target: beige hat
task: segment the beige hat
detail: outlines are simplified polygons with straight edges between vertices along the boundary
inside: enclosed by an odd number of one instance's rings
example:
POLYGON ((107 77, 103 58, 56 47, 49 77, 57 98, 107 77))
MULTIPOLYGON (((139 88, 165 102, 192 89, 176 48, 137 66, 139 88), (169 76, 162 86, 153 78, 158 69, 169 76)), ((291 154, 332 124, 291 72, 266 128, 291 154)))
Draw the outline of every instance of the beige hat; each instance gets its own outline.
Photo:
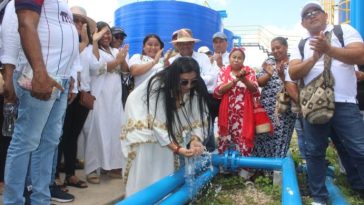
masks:
POLYGON ((192 36, 192 32, 188 29, 189 30, 185 29, 180 29, 179 31, 178 29, 177 35, 177 39, 172 41, 172 43, 187 42, 198 42, 201 40, 193 38, 192 36))
POLYGON ((84 18, 87 22, 89 26, 91 34, 92 33, 94 33, 96 29, 96 22, 92 19, 88 17, 86 11, 83 7, 78 6, 74 6, 70 8, 71 11, 73 15, 81 18, 84 18))

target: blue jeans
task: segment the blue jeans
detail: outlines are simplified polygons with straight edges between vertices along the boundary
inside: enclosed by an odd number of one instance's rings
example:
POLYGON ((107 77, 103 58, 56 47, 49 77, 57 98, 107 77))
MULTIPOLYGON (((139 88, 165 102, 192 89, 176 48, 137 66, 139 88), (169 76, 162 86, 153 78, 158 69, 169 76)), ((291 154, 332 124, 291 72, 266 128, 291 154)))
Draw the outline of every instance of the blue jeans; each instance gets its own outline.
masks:
POLYGON ((320 125, 313 125, 304 120, 304 134, 306 138, 306 157, 309 186, 313 199, 318 202, 326 202, 328 198, 328 193, 325 184, 326 172, 327 166, 325 160, 326 149, 328 145, 328 137, 331 137, 347 172, 348 181, 352 183, 355 178, 357 183, 351 185, 355 188, 363 187, 364 177, 364 124, 357 105, 352 103, 335 103, 335 112, 333 118, 328 123, 320 125))
POLYGON ((5 169, 5 178, 4 205, 15 205, 24 204, 23 191, 29 163, 30 163, 30 174, 32 186, 31 204, 44 205, 50 205, 50 196, 49 187, 51 180, 52 167, 54 154, 60 140, 63 122, 63 117, 66 109, 69 84, 69 80, 65 79, 60 82, 64 88, 65 92, 56 91, 60 95, 47 101, 42 101, 32 97, 30 92, 20 87, 16 81, 21 73, 15 71, 14 76, 14 86, 16 94, 19 100, 18 118, 15 124, 14 132, 11 143, 8 150, 5 169))
POLYGON ((306 159, 305 154, 306 156, 305 145, 305 136, 303 130, 303 120, 302 116, 298 116, 295 122, 295 128, 297 135, 298 141, 298 145, 301 158, 302 159, 306 159))

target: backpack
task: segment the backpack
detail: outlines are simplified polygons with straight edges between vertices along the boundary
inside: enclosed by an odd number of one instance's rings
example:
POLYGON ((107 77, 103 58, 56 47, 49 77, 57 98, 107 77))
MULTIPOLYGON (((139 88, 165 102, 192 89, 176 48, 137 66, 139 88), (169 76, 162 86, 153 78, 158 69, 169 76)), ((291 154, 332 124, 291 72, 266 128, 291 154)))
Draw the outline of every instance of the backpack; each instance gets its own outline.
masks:
MULTIPOLYGON (((357 98, 360 110, 364 110, 364 81, 358 81, 357 84, 357 98)), ((333 32, 338 39, 342 47, 346 46, 345 45, 344 43, 343 32, 341 25, 334 25, 333 32)), ((298 45, 299 51, 301 55, 302 58, 300 59, 304 59, 304 47, 307 40, 307 38, 305 39, 301 39, 298 45)), ((364 72, 364 65, 358 65, 359 70, 364 72)))

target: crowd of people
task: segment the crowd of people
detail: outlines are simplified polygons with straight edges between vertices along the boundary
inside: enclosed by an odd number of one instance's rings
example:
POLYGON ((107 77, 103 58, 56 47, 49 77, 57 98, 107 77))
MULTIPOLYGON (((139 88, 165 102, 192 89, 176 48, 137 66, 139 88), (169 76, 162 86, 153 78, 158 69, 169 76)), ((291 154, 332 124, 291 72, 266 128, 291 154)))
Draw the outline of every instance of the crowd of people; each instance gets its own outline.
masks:
MULTIPOLYGON (((251 68, 243 62, 249 52, 238 46, 227 52, 228 38, 223 32, 218 31, 211 37, 213 52, 206 45, 195 51, 195 43, 201 41, 193 36, 193 31, 187 28, 181 28, 171 34, 171 42, 165 42, 156 34, 145 35, 142 52, 129 57, 128 46, 123 43, 128 34, 122 28, 109 26, 106 22, 96 22, 88 17, 84 8, 76 6, 70 8, 65 1, 55 0, 34 1, 6 0, 1 2, 1 73, 4 80, 1 98, 1 112, 0 125, 9 118, 9 113, 2 115, 2 110, 11 105, 18 110, 12 114, 17 118, 10 136, 3 130, 0 137, 0 192, 3 196, 5 205, 32 204, 50 204, 51 200, 69 202, 74 200, 72 193, 67 193, 67 186, 87 188, 89 184, 101 184, 100 175, 105 174, 111 178, 123 179, 127 197, 177 170, 184 162, 183 158, 196 157, 208 151, 222 153, 228 149, 237 150, 242 156, 267 157, 286 157, 293 133, 297 132, 301 156, 307 164, 308 182, 310 193, 315 205, 328 204, 328 194, 325 184, 326 168, 325 153, 330 139, 335 145, 352 189, 364 197, 364 122, 357 103, 357 82, 364 79, 364 73, 354 67, 364 64, 364 46, 362 36, 350 25, 342 25, 344 45, 340 45, 338 36, 333 35, 333 26, 326 23, 328 15, 318 3, 306 3, 301 11, 302 25, 307 31, 302 51, 299 46, 289 55, 287 39, 283 37, 276 37, 271 40, 271 54, 262 64, 261 68, 251 68), (322 73, 328 57, 332 59, 330 71, 335 79, 334 91, 335 111, 331 119, 323 124, 310 123, 300 112, 300 89, 322 73), (259 112, 264 111, 271 126, 262 133, 256 131, 255 117, 257 104, 261 105, 259 112), (77 156, 84 156, 85 182, 76 175, 77 156), (284 111, 278 110, 277 95, 286 91, 289 103, 284 111), (165 43, 171 43, 174 49, 164 50, 165 43), (65 179, 60 178, 60 171, 65 171, 65 179)), ((241 169, 240 176, 247 178, 255 175, 259 170, 241 169)))

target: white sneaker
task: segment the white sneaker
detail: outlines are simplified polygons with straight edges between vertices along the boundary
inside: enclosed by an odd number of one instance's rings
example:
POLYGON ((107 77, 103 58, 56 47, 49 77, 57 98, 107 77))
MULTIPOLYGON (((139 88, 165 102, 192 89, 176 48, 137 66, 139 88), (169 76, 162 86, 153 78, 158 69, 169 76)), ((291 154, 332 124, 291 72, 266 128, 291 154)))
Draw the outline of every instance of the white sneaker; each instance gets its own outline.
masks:
POLYGON ((314 202, 312 202, 311 205, 326 205, 326 203, 314 202))

